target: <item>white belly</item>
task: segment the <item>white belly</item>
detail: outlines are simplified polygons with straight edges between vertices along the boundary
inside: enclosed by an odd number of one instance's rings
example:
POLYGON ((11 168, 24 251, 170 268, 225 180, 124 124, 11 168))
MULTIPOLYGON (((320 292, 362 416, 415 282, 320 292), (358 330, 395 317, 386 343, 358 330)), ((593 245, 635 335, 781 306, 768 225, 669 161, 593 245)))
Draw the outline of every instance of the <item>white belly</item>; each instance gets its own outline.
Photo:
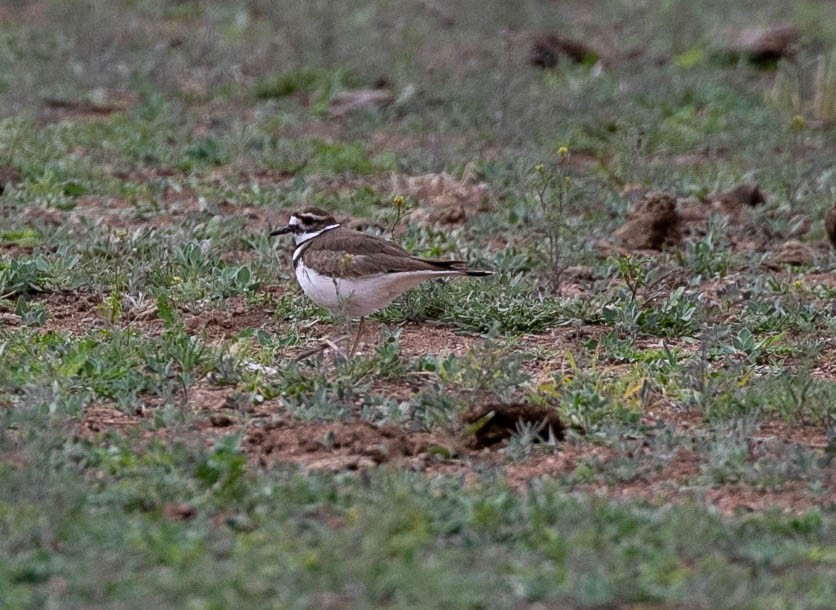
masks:
POLYGON ((365 316, 387 305, 399 295, 426 280, 442 276, 460 275, 460 273, 447 271, 429 271, 382 274, 360 278, 347 278, 337 279, 324 276, 305 266, 303 261, 299 261, 296 270, 296 277, 304 293, 318 305, 336 314, 345 314, 353 318, 365 316))

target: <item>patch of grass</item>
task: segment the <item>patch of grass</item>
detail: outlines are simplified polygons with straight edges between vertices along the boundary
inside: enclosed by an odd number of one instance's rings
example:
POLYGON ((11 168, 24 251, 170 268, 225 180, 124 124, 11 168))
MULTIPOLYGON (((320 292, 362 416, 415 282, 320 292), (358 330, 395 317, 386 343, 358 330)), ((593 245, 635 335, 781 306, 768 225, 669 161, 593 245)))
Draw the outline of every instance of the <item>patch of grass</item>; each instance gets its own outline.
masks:
POLYGON ((787 422, 821 426, 836 420, 836 382, 812 378, 808 370, 785 370, 771 378, 752 384, 746 388, 741 399, 744 409, 757 413, 763 418, 775 414, 787 422))
POLYGON ((310 94, 321 103, 327 103, 333 94, 341 88, 359 85, 357 77, 340 70, 333 71, 322 68, 308 67, 303 67, 297 70, 287 72, 257 82, 252 90, 258 98, 282 98, 298 94, 310 94))
POLYGON ((7 244, 12 244, 24 247, 34 247, 40 243, 40 235, 34 229, 28 228, 29 229, 12 230, 0 232, 0 242, 7 244))
POLYGON ((367 150, 363 143, 359 142, 345 143, 329 143, 316 139, 312 144, 312 149, 307 167, 310 171, 341 174, 345 173, 362 174, 372 173, 376 168, 369 156, 367 150))
POLYGON ((211 137, 205 137, 196 140, 187 146, 184 152, 184 159, 177 167, 182 171, 189 171, 196 165, 202 164, 219 166, 229 162, 229 152, 225 148, 224 144, 211 137))
MULTIPOLYGON (((491 485, 462 489, 454 479, 439 478, 429 481, 403 473, 374 473, 363 483, 359 478, 246 472, 233 438, 221 441, 212 448, 196 450, 179 443, 153 443, 138 451, 115 439, 102 446, 66 439, 25 457, 21 468, 1 470, 0 525, 6 533, 0 546, 6 559, 0 572, 5 599, 30 604, 58 598, 64 603, 94 603, 105 596, 131 603, 151 599, 183 602, 260 604, 276 600, 276 583, 281 601, 337 596, 349 603, 419 605, 430 593, 445 604, 460 606, 491 600, 583 604, 699 601, 705 605, 773 599, 789 586, 795 598, 813 606, 824 604, 833 592, 828 544, 831 517, 816 510, 795 518, 775 512, 727 521, 693 505, 656 514, 639 504, 609 504, 601 499, 581 500, 563 493, 557 484, 546 482, 523 494, 491 485), (179 522, 165 517, 166 505, 190 505, 193 516, 179 522), (80 462, 99 474, 85 477, 80 462), (794 584, 803 566, 803 583, 794 584), (106 568, 100 558, 113 558, 106 568)), ((14 439, 3 433, 3 451, 14 447, 14 439)))
POLYGON ((517 334, 529 332, 537 333, 578 318, 596 318, 595 312, 584 303, 533 294, 521 278, 500 278, 493 280, 454 280, 446 282, 432 282, 421 286, 400 298, 397 306, 390 307, 377 314, 377 318, 388 323, 431 321, 438 321, 463 331, 482 333, 517 334))
MULTIPOLYGON (((383 2, 311 3, 69 0, 28 7, 6 2, 0 18, 0 317, 0 607, 529 607, 830 607, 834 598, 833 411, 834 262, 820 222, 835 193, 830 102, 836 17, 832 3, 752 3, 651 1, 639 11, 622 3, 383 2), (369 229, 422 256, 460 259, 495 272, 493 278, 428 281, 374 315, 381 335, 351 359, 329 350, 296 358, 351 329, 301 295, 291 271, 291 248, 267 237, 287 210, 309 205, 370 221, 369 229), (406 438, 403 459, 361 472, 312 473, 277 446, 262 467, 252 431, 288 417, 302 427, 337 421, 340 428, 385 426, 406 438), (679 247, 601 258, 604 245, 643 189, 700 199, 742 184, 760 184, 766 203, 692 226, 679 247), (568 426, 566 441, 537 444, 538 424, 521 424, 497 451, 470 449, 464 410, 484 402, 526 402, 555 409, 568 426), (784 20, 802 29, 796 60, 763 68, 724 56, 719 33, 784 20), (547 71, 529 65, 530 32, 553 30, 590 46, 581 62, 562 57, 547 71), (397 101, 383 112, 328 113, 336 93, 373 84, 390 90, 397 101), (774 262, 777 247, 792 238, 811 248, 811 258, 799 267, 774 262), (458 333, 454 346, 425 338, 458 333), (89 105, 116 98, 125 106, 89 105)), ((323 443, 312 459, 356 449, 323 443)))

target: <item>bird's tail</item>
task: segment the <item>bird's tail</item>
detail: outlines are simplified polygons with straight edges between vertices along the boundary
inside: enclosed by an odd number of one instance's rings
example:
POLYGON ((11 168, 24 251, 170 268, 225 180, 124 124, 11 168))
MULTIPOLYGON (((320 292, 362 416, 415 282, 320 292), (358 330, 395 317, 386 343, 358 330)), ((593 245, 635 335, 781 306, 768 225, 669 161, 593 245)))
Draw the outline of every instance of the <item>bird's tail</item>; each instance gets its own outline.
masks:
POLYGON ((494 272, 490 270, 469 268, 464 261, 444 261, 445 265, 444 266, 449 269, 463 274, 464 275, 475 277, 482 277, 494 275, 494 272))
POLYGON ((494 274, 494 272, 490 270, 474 269, 464 269, 460 270, 467 276, 480 277, 490 276, 494 274))

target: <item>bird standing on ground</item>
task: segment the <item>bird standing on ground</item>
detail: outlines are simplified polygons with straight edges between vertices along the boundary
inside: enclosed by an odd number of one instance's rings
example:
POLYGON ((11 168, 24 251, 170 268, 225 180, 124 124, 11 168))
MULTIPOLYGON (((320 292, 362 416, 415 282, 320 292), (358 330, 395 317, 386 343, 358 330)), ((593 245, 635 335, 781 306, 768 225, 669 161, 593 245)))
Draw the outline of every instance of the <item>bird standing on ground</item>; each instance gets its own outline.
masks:
POLYGON ((396 244, 378 237, 342 227, 331 214, 318 208, 310 207, 293 213, 285 227, 271 232, 271 236, 290 234, 294 236, 296 246, 292 258, 295 275, 304 293, 317 304, 333 313, 360 319, 360 326, 352 349, 353 353, 362 330, 364 317, 387 305, 402 293, 427 280, 440 277, 461 276, 482 277, 492 275, 492 271, 469 268, 464 261, 421 258, 411 254, 396 244))

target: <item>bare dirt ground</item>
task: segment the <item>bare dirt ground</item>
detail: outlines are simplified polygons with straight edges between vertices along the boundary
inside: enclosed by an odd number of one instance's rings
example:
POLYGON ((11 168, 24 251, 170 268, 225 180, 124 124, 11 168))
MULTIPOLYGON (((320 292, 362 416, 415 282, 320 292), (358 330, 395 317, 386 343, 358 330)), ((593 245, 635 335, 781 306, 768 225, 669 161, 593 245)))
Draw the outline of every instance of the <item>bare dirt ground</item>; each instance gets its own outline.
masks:
MULTIPOLYGON (((199 416, 194 430, 208 446, 224 435, 242 433, 242 446, 254 468, 289 466, 318 471, 359 471, 376 467, 405 468, 430 475, 459 475, 469 485, 487 468, 498 468, 512 487, 521 489, 535 482, 569 475, 590 464, 603 469, 616 460, 635 460, 646 463, 631 480, 607 482, 579 482, 574 489, 620 499, 638 498, 655 505, 702 501, 725 513, 773 508, 802 512, 814 506, 831 505, 836 497, 836 474, 831 471, 826 486, 813 496, 804 480, 790 481, 777 488, 754 487, 739 481, 709 487, 694 484, 705 471, 705 459, 696 451, 677 449, 672 456, 637 439, 634 448, 623 453, 579 439, 559 441, 556 446, 537 449, 524 459, 512 460, 503 452, 504 442, 479 448, 461 435, 407 430, 391 425, 375 425, 366 421, 308 422, 297 419, 283 409, 280 400, 266 401, 244 415, 235 407, 232 388, 213 388, 205 384, 190 391, 187 407, 199 416)), ((140 434, 143 438, 169 434, 166 429, 152 431, 153 408, 141 414, 127 414, 112 405, 104 404, 87 409, 78 425, 79 433, 93 441, 103 433, 140 434)), ((761 423, 750 440, 750 458, 754 464, 763 452, 802 446, 823 453, 827 443, 822 427, 788 425, 778 420, 761 423)), ((698 414, 670 412, 665 420, 677 435, 697 431, 704 426, 698 414)))
MULTIPOLYGON (((244 413, 236 404, 234 387, 215 387, 206 379, 192 387, 181 405, 197 417, 192 430, 209 446, 219 437, 239 432, 253 468, 291 466, 309 470, 340 471, 381 467, 410 469, 430 475, 456 475, 471 483, 486 467, 501 469, 511 487, 522 488, 539 480, 567 476, 590 468, 602 473, 619 460, 638 460, 642 465, 629 480, 604 482, 602 476, 580 477, 575 489, 616 498, 639 498, 655 504, 698 500, 726 513, 775 507, 798 512, 836 499, 836 474, 831 470, 826 486, 817 496, 806 490, 804 481, 790 481, 775 489, 749 486, 739 481, 709 487, 689 485, 706 474, 706 458, 693 450, 678 449, 669 455, 645 439, 636 439, 634 447, 619 452, 570 434, 552 447, 537 447, 527 455, 513 459, 503 450, 516 422, 512 417, 491 441, 476 442, 461 431, 442 432, 403 429, 392 425, 375 425, 356 417, 336 422, 301 421, 288 412, 281 397, 252 406, 244 413)), ((678 201, 672 196, 652 193, 641 196, 626 225, 612 234, 617 244, 604 244, 603 249, 654 250, 682 239, 682 233, 702 233, 708 212, 727 206, 737 243, 763 248, 764 243, 745 239, 750 208, 763 200, 749 188, 710 197, 705 201, 678 201)), ((362 179, 381 192, 400 191, 429 201, 425 222, 462 222, 469 212, 485 204, 490 196, 486 186, 466 175, 460 179, 439 175, 362 179)), ((146 217, 135 215, 123 201, 83 197, 73 211, 34 208, 26 211, 54 224, 93 219, 121 229, 164 224, 199 207, 194 194, 180 190, 163 193, 161 213, 146 217)), ((225 300, 223 307, 181 312, 187 330, 214 345, 231 339, 246 329, 280 332, 269 298, 263 305, 251 304, 239 296, 225 300)), ((104 312, 102 296, 83 290, 42 294, 37 297, 49 314, 39 332, 66 332, 78 336, 113 325, 104 312)), ((128 414, 105 402, 86 409, 77 426, 79 434, 93 440, 106 433, 135 434, 148 437, 169 433, 152 427, 155 402, 150 398, 145 409, 128 414)), ((582 342, 609 332, 607 327, 585 326, 581 328, 555 328, 543 334, 520 337, 521 347, 540 348, 552 356, 525 364, 535 380, 565 366, 562 355, 576 350, 582 342)), ((823 453, 827 445, 824 427, 792 425, 776 420, 759 423, 749 443, 751 463, 757 463, 759 452, 796 446, 823 453)), ((465 354, 482 340, 476 336, 459 334, 440 326, 407 324, 400 328, 399 346, 404 357, 443 353, 465 354)), ((677 409, 670 400, 656 400, 643 417, 648 425, 659 424, 677 435, 697 435, 707 427, 700 413, 677 409)), ((165 331, 153 304, 139 310, 128 310, 116 324, 155 336, 165 331)), ((266 208, 237 206, 229 202, 220 202, 217 213, 243 215, 256 224, 265 226, 276 219, 266 208)), ((385 381, 373 382, 372 392, 403 400, 420 389, 420 383, 412 386, 385 381)), ((274 185, 291 177, 285 172, 259 172, 231 177, 219 170, 217 180, 256 180, 274 185)), ((379 336, 379 324, 371 322, 364 334, 359 351, 372 350, 379 336)), ((831 380, 836 374, 836 362, 825 354, 815 373, 831 380)), ((809 274, 805 279, 808 285, 836 286, 833 274, 809 274)), ((478 396, 472 397, 476 418, 493 410, 478 396)), ((293 288, 278 284, 261 288, 274 299, 293 288)), ((8 310, 0 315, 0 325, 14 327, 22 322, 8 310)), ((333 336, 334 329, 321 323, 312 330, 317 338, 333 336)), ((670 340, 667 345, 685 350, 696 349, 682 341, 670 340)), ((708 297, 723 288, 709 283, 704 288, 708 297)), ((810 260, 816 253, 808 248, 799 262, 810 260)), ((603 363, 615 372, 619 364, 603 363)), ((647 339, 648 344, 660 344, 659 339, 647 339)), ((305 349, 292 348, 289 357, 305 349)))
MULTIPOLYGON (((183 406, 196 416, 193 432, 209 446, 220 437, 238 432, 253 469, 287 466, 323 471, 360 471, 374 467, 405 468, 430 475, 459 475, 469 485, 487 468, 498 468, 512 487, 523 488, 538 481, 570 475, 591 467, 602 472, 622 459, 643 464, 628 481, 581 480, 574 489, 620 499, 639 498, 656 505, 697 501, 706 503, 725 513, 775 507, 797 512, 832 503, 836 497, 836 474, 831 470, 826 486, 813 496, 803 480, 790 481, 771 489, 733 482, 708 487, 695 484, 706 471, 706 457, 693 450, 677 449, 671 454, 644 439, 635 439, 631 447, 618 452, 571 435, 553 447, 537 447, 527 456, 512 460, 504 450, 506 440, 482 446, 461 431, 448 433, 406 429, 391 425, 377 425, 355 418, 337 422, 301 421, 287 411, 281 398, 267 400, 242 412, 234 400, 235 388, 214 386, 205 380, 190 389, 183 406)), ((802 447, 824 455, 827 444, 824 428, 771 420, 758 424, 749 441, 749 459, 754 465, 764 453, 802 447)), ((87 409, 78 426, 79 432, 93 441, 104 432, 138 433, 142 436, 166 435, 167 430, 153 431, 154 405, 138 414, 127 414, 112 405, 103 404, 87 409)), ((400 341, 403 354, 424 354, 441 344, 448 350, 463 353, 477 339, 454 334, 446 328, 403 326, 400 341)), ((660 422, 675 435, 698 437, 707 426, 698 412, 680 410, 669 404, 659 403, 645 417, 647 425, 660 422)), ((255 310, 237 317, 232 310, 201 313, 208 335, 219 340, 249 326, 270 320, 255 310)), ((418 389, 379 382, 372 391, 403 399, 418 389)), ((571 338, 561 343, 560 336, 548 336, 555 350, 571 349, 571 338)), ((541 336, 529 338, 538 344, 546 339, 541 336)), ((509 423, 508 436, 515 429, 509 423)))

